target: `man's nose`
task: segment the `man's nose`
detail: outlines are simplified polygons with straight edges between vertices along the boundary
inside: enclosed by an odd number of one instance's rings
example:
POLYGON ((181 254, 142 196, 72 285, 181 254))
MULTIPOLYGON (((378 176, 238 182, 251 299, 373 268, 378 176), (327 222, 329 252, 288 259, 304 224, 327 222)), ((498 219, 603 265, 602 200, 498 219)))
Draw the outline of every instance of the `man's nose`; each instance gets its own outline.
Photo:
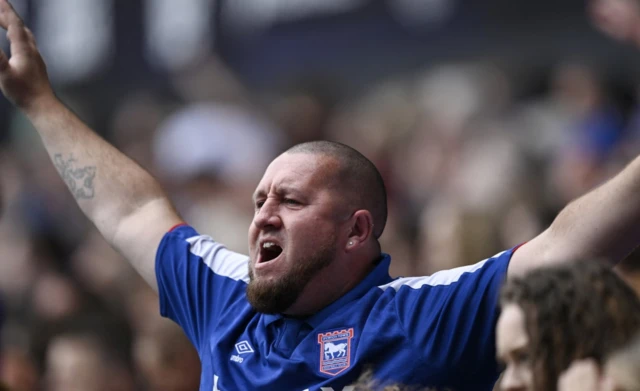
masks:
POLYGON ((261 229, 270 228, 279 228, 282 224, 278 208, 278 204, 276 200, 268 199, 260 208, 257 212, 254 218, 254 223, 257 228, 261 229))

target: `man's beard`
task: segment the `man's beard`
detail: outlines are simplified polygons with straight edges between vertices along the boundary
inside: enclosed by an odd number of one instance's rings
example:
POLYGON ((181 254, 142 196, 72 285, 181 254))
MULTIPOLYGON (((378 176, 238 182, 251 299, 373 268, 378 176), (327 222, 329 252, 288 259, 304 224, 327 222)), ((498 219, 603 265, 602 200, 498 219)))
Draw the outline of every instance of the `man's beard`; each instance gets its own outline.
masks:
POLYGON ((296 260, 291 269, 284 275, 272 281, 261 281, 261 279, 255 277, 253 269, 249 264, 249 273, 250 281, 246 290, 247 299, 254 309, 258 312, 269 314, 275 314, 284 312, 294 304, 310 280, 320 271, 331 264, 335 257, 336 247, 332 241, 332 244, 321 248, 312 255, 305 258, 296 260))

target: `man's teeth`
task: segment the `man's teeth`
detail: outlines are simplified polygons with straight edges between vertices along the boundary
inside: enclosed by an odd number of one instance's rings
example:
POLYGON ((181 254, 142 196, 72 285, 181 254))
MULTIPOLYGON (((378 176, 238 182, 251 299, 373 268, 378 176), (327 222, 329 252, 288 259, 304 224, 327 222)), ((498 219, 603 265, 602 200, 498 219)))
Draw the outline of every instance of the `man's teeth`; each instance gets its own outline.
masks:
POLYGON ((267 249, 268 248, 275 246, 275 243, 271 242, 266 242, 263 244, 263 248, 267 249))

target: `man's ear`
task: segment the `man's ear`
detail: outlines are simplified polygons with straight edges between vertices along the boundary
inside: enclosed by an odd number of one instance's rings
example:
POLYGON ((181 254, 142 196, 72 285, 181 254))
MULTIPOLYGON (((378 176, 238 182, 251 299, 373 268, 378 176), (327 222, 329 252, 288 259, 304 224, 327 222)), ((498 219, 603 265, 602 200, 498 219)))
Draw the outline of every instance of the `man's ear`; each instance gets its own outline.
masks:
POLYGON ((373 219, 371 213, 366 210, 359 210, 354 213, 350 219, 350 231, 345 249, 349 250, 358 249, 368 241, 373 234, 373 219))

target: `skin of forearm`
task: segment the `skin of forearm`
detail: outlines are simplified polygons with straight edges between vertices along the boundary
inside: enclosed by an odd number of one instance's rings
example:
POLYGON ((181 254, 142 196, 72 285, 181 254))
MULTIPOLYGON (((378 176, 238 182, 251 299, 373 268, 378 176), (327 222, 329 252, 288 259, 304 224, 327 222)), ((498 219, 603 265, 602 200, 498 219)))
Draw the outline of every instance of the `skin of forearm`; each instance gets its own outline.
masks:
POLYGON ((588 257, 601 258, 614 262, 621 260, 640 243, 640 158, 636 158, 623 171, 607 182, 594 190, 570 203, 558 216, 551 226, 548 233, 555 237, 562 238, 562 249, 552 249, 556 253, 549 255, 559 257, 584 258, 588 257))
POLYGON ((82 210, 94 223, 107 239, 113 239, 118 223, 138 209, 152 201, 166 199, 165 195, 157 181, 136 163, 103 139, 89 128, 70 110, 53 96, 29 108, 23 112, 36 128, 53 163, 82 210))

